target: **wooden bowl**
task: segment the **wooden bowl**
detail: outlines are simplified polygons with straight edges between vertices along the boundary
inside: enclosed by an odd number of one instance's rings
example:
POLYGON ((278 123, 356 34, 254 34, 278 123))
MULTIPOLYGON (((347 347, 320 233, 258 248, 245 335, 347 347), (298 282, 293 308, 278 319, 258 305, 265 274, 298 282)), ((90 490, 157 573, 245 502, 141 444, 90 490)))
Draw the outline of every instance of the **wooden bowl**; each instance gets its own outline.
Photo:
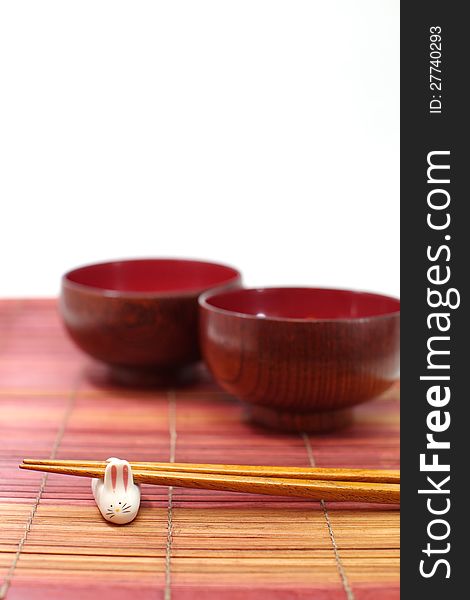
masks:
MULTIPOLYGON (((198 311, 197 298, 202 292, 215 287, 237 286, 241 284, 241 277, 238 271, 228 266, 200 261, 172 259, 137 259, 89 265, 70 271, 63 276, 61 292, 60 309, 67 331, 78 346, 92 357, 116 367, 124 379, 138 368, 150 373, 175 371, 197 362, 200 358, 198 338, 198 311)), ((145 377, 142 371, 138 379, 145 377)))
POLYGON ((343 290, 304 288, 266 288, 262 289, 240 289, 218 293, 206 293, 200 297, 200 333, 203 356, 215 379, 226 391, 251 404, 250 414, 252 419, 264 425, 291 431, 325 431, 345 425, 351 420, 351 407, 374 398, 389 388, 399 376, 400 300, 381 295, 343 290))

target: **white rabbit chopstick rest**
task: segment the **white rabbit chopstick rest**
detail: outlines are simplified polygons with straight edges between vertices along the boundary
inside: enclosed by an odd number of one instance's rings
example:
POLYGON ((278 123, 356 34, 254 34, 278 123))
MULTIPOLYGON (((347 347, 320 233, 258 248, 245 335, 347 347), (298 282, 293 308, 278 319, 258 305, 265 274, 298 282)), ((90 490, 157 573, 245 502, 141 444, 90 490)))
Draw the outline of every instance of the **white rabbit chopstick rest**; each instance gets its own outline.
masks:
POLYGON ((134 520, 137 515, 140 505, 140 485, 134 484, 131 465, 126 461, 113 457, 108 459, 103 479, 93 479, 91 485, 94 498, 99 509, 104 519, 112 523, 121 525, 129 523, 134 520))

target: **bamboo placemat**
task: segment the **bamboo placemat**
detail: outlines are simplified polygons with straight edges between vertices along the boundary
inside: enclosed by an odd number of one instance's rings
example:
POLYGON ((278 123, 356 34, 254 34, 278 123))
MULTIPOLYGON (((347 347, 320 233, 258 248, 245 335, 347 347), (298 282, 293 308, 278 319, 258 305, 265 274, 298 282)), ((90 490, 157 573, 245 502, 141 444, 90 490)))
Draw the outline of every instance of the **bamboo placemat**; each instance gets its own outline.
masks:
POLYGON ((108 384, 105 369, 83 356, 67 339, 58 320, 55 300, 9 300, 0 302, 0 598, 11 600, 113 599, 232 600, 270 599, 387 600, 398 599, 399 513, 394 507, 324 503, 252 495, 143 486, 143 502, 138 518, 129 526, 115 527, 102 520, 91 496, 89 480, 21 471, 16 467, 23 457, 102 459, 115 455, 130 460, 169 460, 193 462, 335 466, 398 468, 399 456, 398 389, 358 409, 356 425, 339 433, 321 436, 283 435, 258 429, 243 421, 243 407, 216 387, 206 375, 190 388, 157 391, 123 390, 108 384))

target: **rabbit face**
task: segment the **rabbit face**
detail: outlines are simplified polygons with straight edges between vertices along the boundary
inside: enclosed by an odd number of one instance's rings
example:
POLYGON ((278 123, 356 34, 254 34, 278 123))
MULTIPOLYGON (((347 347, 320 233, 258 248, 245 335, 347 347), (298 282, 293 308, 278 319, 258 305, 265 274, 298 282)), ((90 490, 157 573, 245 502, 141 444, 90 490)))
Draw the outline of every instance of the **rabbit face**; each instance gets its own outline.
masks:
POLYGON ((105 517, 109 520, 116 523, 123 524, 132 521, 136 515, 136 511, 132 504, 126 500, 127 499, 122 498, 114 504, 109 504, 106 508, 106 512, 105 517))
POLYGON ((130 522, 136 517, 140 504, 140 487, 133 482, 132 470, 128 462, 114 458, 108 459, 103 480, 95 480, 92 484, 93 493, 99 509, 102 515, 107 521, 117 524, 125 524, 130 522))

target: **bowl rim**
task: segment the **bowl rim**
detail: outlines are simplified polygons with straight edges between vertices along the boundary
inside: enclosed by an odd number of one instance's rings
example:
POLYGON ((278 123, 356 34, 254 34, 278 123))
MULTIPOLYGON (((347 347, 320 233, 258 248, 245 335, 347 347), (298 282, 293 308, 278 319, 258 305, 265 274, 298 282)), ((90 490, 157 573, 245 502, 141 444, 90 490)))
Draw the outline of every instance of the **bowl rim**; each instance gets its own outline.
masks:
POLYGON ((87 293, 102 297, 113 298, 125 298, 129 299, 134 298, 138 299, 196 297, 203 293, 211 291, 212 292, 231 284, 240 283, 242 276, 240 271, 228 264, 199 259, 179 257, 162 257, 142 257, 115 259, 83 264, 67 271, 61 276, 61 289, 68 288, 79 291, 86 291, 87 293), (182 262, 221 267, 228 269, 233 273, 232 277, 209 288, 205 287, 200 287, 190 288, 183 290, 148 291, 116 290, 79 283, 73 281, 69 279, 70 275, 79 270, 91 267, 111 265, 121 263, 131 263, 133 262, 182 262))
POLYGON ((265 287, 257 287, 241 288, 234 290, 218 290, 214 289, 206 291, 200 295, 198 301, 200 309, 204 309, 211 312, 239 318, 261 322, 275 322, 313 324, 316 323, 357 323, 365 321, 375 321, 389 319, 393 317, 400 316, 400 307, 398 310, 376 315, 371 315, 359 317, 323 318, 282 317, 268 316, 261 316, 220 308, 213 305, 208 302, 211 298, 228 293, 258 292, 288 290, 296 291, 301 290, 339 292, 345 292, 351 294, 357 294, 373 296, 384 299, 396 301, 400 304, 400 299, 394 296, 367 291, 344 288, 319 287, 309 286, 267 286, 265 287))

